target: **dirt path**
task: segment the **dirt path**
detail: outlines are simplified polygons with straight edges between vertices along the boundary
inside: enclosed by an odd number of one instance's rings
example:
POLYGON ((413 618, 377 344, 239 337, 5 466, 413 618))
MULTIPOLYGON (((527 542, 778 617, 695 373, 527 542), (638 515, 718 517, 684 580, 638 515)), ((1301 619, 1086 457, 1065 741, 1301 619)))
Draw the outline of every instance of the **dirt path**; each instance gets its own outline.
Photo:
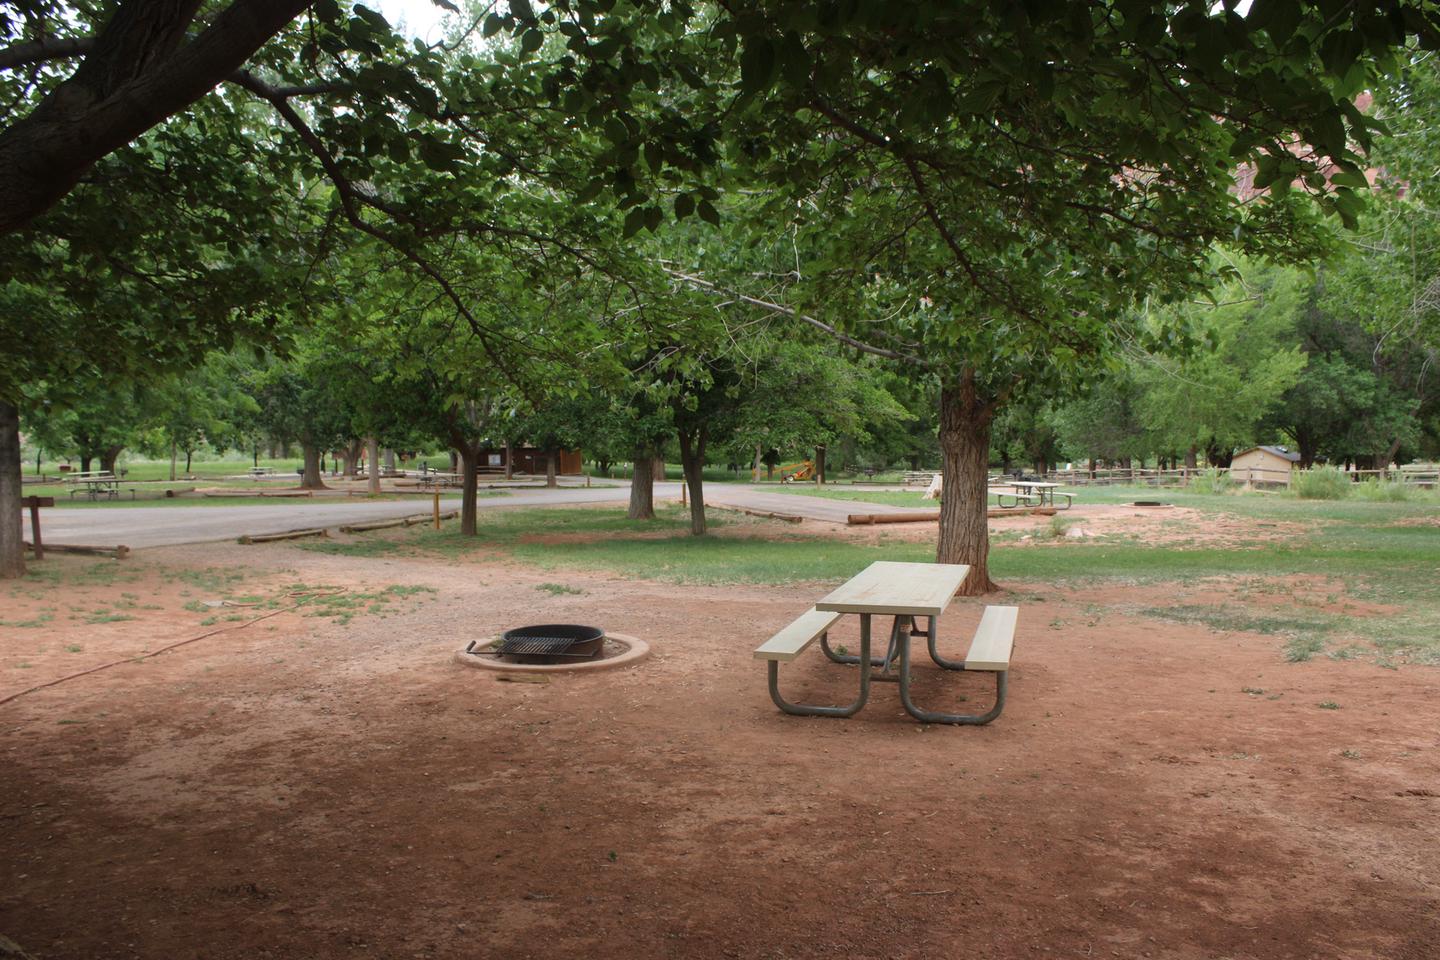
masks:
MULTIPOLYGON (((6 788, 0 792, 0 930, 44 960, 104 958, 752 958, 1149 957, 1176 960, 1316 958, 1431 960, 1440 937, 1440 723, 1433 668, 1386 670, 1360 662, 1283 663, 1277 638, 1095 614, 1091 596, 1025 590, 1008 709, 988 728, 923 727, 908 719, 885 686, 856 720, 786 718, 770 704, 752 647, 814 600, 827 585, 704 588, 566 574, 567 594, 537 589, 547 575, 514 564, 324 557, 291 548, 219 545, 150 551, 150 559, 342 585, 424 584, 440 592, 406 611, 339 624, 293 614, 29 696, 0 710, 6 788), (502 683, 450 660, 464 637, 537 620, 590 622, 649 639, 656 655, 632 670, 537 685, 502 683)), ((146 612, 88 635, 86 657, 132 652, 185 627, 163 612, 146 612)), ((854 675, 807 654, 783 680, 794 695, 844 698, 854 675)), ((986 679, 924 672, 917 690, 937 706, 988 698, 986 679)), ((978 617, 978 605, 960 601, 942 621, 942 647, 952 650, 978 617)), ((1164 603, 1165 587, 1132 590, 1134 602, 1164 603)), ((7 656, 0 685, 20 683, 7 656)))

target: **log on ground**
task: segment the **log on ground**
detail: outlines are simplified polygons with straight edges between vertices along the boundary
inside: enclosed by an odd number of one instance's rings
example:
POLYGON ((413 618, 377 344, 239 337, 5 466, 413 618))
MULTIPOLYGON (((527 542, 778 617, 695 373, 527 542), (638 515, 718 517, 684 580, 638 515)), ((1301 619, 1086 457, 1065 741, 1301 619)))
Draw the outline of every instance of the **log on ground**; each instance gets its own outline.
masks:
MULTIPOLYGON (((108 546, 65 544, 56 544, 44 541, 43 548, 47 552, 113 557, 117 559, 123 559, 127 557, 130 551, 129 547, 124 545, 108 546)), ((33 551, 33 546, 29 541, 24 541, 24 549, 33 551)))
POLYGON ((249 535, 243 535, 237 539, 240 544, 248 544, 261 543, 315 536, 328 537, 328 530, 324 528, 306 528, 269 534, 249 535))

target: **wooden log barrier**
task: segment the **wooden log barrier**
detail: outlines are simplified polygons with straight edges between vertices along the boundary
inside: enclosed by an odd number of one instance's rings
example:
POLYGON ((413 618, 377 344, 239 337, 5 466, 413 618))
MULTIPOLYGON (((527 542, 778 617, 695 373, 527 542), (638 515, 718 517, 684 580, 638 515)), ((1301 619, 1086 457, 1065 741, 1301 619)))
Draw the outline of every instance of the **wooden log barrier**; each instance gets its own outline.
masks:
POLYGON ((250 535, 244 535, 238 538, 239 544, 250 544, 261 543, 315 536, 328 537, 328 530, 324 528, 306 528, 270 534, 250 535))
MULTIPOLYGON (((878 514, 852 514, 847 516, 847 524, 852 525, 927 522, 938 521, 940 511, 912 511, 878 514)), ((991 519, 1016 516, 1053 516, 1056 512, 1055 508, 1046 506, 1030 508, 989 508, 986 515, 991 519)))

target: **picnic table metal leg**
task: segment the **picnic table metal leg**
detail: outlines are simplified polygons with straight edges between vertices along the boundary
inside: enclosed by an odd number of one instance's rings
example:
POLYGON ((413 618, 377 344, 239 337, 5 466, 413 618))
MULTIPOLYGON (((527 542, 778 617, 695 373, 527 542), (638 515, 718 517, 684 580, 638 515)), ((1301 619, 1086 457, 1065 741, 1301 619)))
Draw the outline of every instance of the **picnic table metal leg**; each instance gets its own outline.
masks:
POLYGON ((937 638, 938 634, 936 617, 929 617, 929 631, 926 635, 928 652, 931 658, 936 664, 946 669, 961 671, 965 670, 964 662, 946 658, 939 653, 937 647, 937 638))
POLYGON ((910 654, 909 637, 901 637, 900 654, 900 694, 902 705, 909 714, 921 722, 960 725, 982 725, 990 722, 1000 715, 1005 703, 1008 681, 1008 671, 996 671, 996 702, 990 711, 977 715, 951 714, 920 709, 913 702, 910 695, 910 654))
MULTIPOLYGON (((790 715, 837 717, 850 717, 864 707, 868 699, 871 676, 869 666, 864 666, 860 671, 859 697, 849 706, 816 706, 793 703, 784 699, 778 689, 778 661, 770 660, 768 664, 768 685, 771 698, 780 710, 790 715)), ((855 661, 864 664, 870 660, 871 614, 861 614, 860 656, 855 661)))
MULTIPOLYGON (((893 664, 897 654, 897 639, 901 624, 902 617, 897 616, 893 624, 886 654, 882 657, 869 657, 869 665, 883 668, 881 673, 874 675, 873 679, 894 680, 889 674, 889 669, 893 664)), ((834 662, 847 665, 857 665, 862 662, 859 656, 837 653, 828 644, 828 632, 821 635, 820 644, 822 651, 827 658, 834 662)))

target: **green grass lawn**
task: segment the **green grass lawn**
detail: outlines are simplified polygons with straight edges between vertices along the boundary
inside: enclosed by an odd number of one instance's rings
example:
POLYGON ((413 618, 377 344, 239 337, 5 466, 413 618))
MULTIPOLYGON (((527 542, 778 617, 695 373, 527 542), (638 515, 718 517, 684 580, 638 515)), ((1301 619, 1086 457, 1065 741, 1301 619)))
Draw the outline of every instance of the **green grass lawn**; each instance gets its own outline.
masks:
MULTIPOLYGON (((1433 501, 1393 503, 1302 501, 1279 495, 1207 496, 1114 487, 1094 489, 1095 500, 1165 499, 1209 513, 1239 515, 1257 520, 1255 539, 1233 546, 1118 539, 1034 547, 998 541, 989 555, 992 577, 1039 595, 1050 585, 1081 589, 1090 584, 1194 584, 1207 578, 1231 577, 1245 595, 1284 593, 1286 577, 1319 576, 1338 582, 1337 598, 1394 605, 1396 613, 1376 617, 1316 610, 1299 597, 1247 607, 1242 596, 1224 607, 1117 605, 1127 612, 1175 622, 1204 622, 1217 629, 1250 630, 1282 636, 1287 655, 1299 660, 1323 652, 1347 658, 1363 647, 1371 657, 1440 662, 1440 527, 1402 523, 1436 517, 1440 510, 1433 501), (1301 533, 1276 541, 1266 521, 1301 523, 1301 533)), ((603 571, 629 578, 705 584, 746 583, 841 582, 877 559, 933 561, 934 546, 880 533, 876 545, 817 536, 783 525, 712 511, 709 522, 724 535, 690 537, 686 517, 677 505, 666 505, 654 522, 628 521, 619 508, 522 509, 481 513, 477 538, 461 538, 452 523, 445 530, 369 536, 347 542, 307 544, 305 550, 356 555, 504 555, 562 576, 565 570, 603 571)))

